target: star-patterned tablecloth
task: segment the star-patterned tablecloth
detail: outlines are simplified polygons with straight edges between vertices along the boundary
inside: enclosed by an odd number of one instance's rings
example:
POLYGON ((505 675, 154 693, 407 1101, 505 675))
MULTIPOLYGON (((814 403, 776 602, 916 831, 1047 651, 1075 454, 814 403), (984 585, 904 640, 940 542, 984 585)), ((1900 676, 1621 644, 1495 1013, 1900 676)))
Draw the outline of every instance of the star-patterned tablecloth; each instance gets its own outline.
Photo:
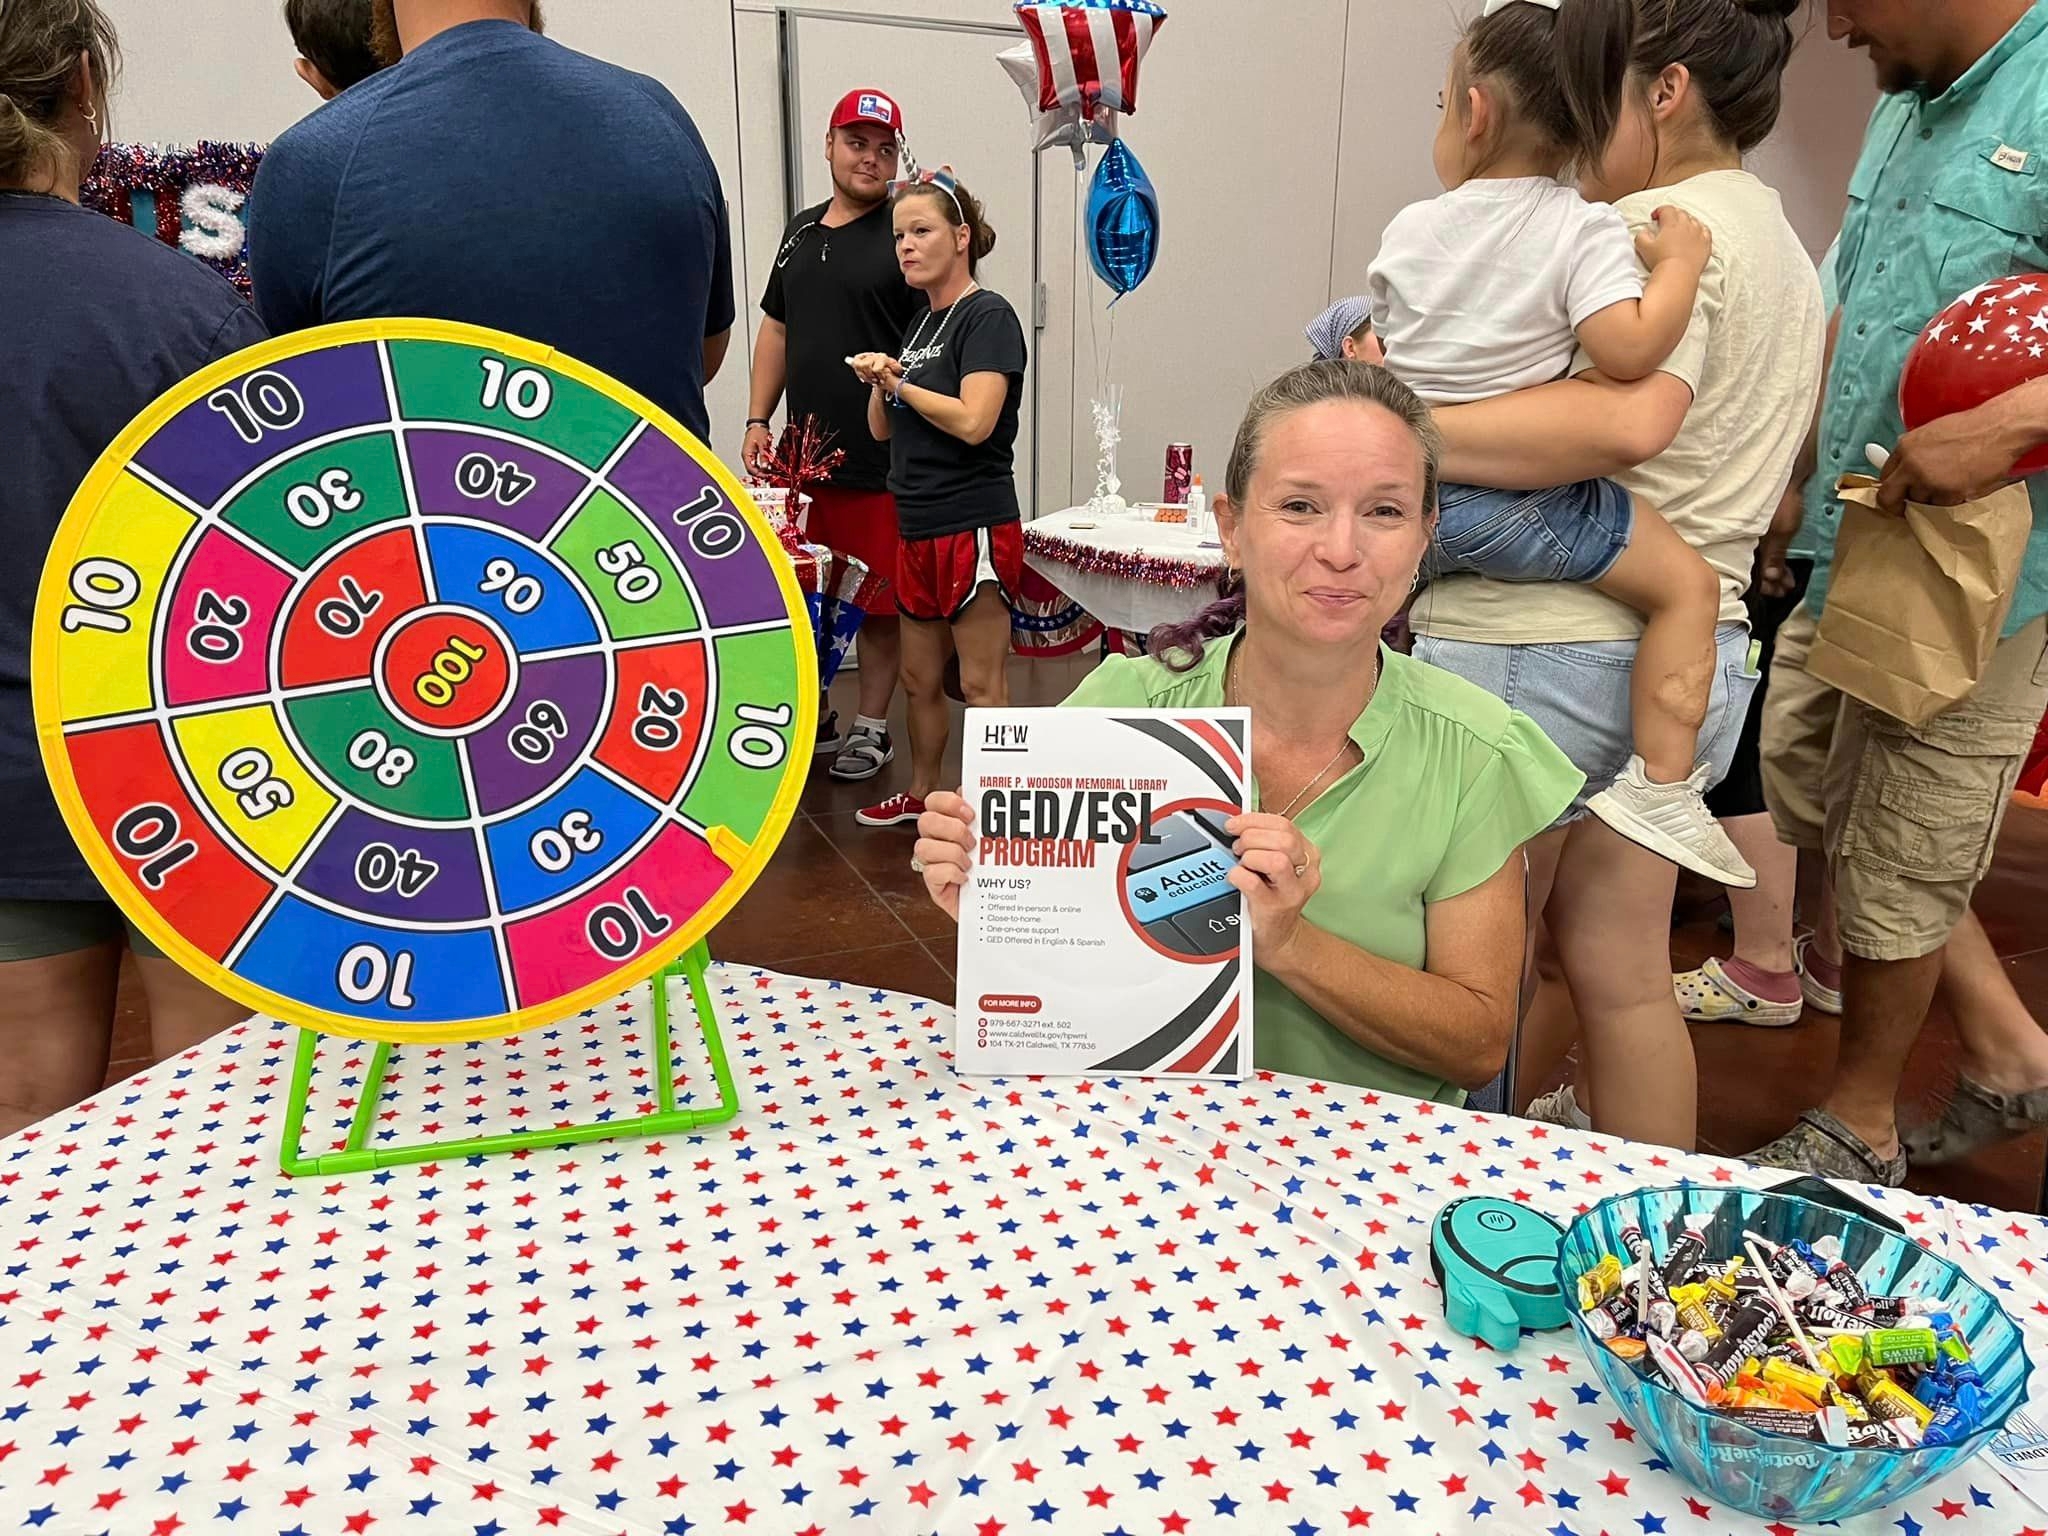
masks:
MULTIPOLYGON (((275 1166, 293 1032, 257 1020, 0 1146, 0 1528, 51 1533, 433 1536, 907 1533, 1092 1536, 1476 1532, 1677 1536, 1772 1529, 1709 1503, 1661 1469, 1599 1389, 1569 1333, 1533 1337, 1504 1357, 1450 1332, 1428 1271, 1425 1226, 1441 1203, 1474 1190, 1514 1196, 1560 1216, 1641 1183, 1762 1181, 1747 1167, 1276 1075, 1230 1084, 959 1079, 949 1067, 950 1010, 916 998, 717 966, 711 981, 744 1100, 739 1119, 701 1134, 290 1181, 275 1166)), ((644 1111, 654 1074, 645 992, 510 1042, 401 1049, 376 1120, 381 1137, 410 1139, 644 1111)), ((2036 1219, 1891 1193, 1878 1198, 1915 1234, 1991 1283, 2036 1339, 2048 1338, 2048 1227, 2036 1219)), ((1855 1533, 2045 1536, 2043 1515, 1980 1460, 1893 1510, 1842 1526, 1855 1533)), ((328 1041, 315 1097, 323 1131, 345 1120, 369 1050, 328 1041)), ((680 1045, 674 1069, 701 1093, 709 1072, 680 1045)))

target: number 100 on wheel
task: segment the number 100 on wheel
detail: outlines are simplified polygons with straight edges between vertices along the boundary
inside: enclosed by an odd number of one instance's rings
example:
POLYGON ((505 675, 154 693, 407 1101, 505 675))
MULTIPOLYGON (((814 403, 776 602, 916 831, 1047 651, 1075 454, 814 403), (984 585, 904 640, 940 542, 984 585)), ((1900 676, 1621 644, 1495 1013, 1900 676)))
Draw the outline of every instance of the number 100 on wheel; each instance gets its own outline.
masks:
POLYGON ((761 870, 793 813, 815 728, 815 659, 802 597, 775 537, 733 477, 683 428, 622 386, 531 343, 465 327, 403 320, 330 327, 252 349, 186 382, 142 415, 102 458, 67 512, 42 580, 32 655, 37 727, 56 796, 94 871, 138 925, 193 974, 272 1017, 340 1034, 397 1041, 481 1037, 553 1020, 615 995, 674 958, 709 929, 761 870))

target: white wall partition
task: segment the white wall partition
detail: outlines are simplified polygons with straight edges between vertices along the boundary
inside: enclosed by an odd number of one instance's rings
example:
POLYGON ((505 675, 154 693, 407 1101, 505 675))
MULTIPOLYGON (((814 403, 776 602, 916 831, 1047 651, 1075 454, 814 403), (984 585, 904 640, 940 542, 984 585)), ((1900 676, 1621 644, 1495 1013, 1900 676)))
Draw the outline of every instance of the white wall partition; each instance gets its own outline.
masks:
MULTIPOLYGON (((124 72, 114 103, 114 133, 122 139, 170 143, 207 139, 267 142, 320 104, 293 72, 294 53, 279 0, 106 0, 123 47, 124 72)), ((568 45, 660 78, 686 103, 722 175, 737 231, 743 224, 732 10, 729 0, 557 0, 547 7, 548 31, 568 45)), ((748 350, 736 335, 734 348, 708 395, 717 448, 736 460, 745 411, 748 350)), ((487 157, 492 146, 479 143, 474 152, 487 157)), ((742 298, 742 321, 753 306, 742 298)))

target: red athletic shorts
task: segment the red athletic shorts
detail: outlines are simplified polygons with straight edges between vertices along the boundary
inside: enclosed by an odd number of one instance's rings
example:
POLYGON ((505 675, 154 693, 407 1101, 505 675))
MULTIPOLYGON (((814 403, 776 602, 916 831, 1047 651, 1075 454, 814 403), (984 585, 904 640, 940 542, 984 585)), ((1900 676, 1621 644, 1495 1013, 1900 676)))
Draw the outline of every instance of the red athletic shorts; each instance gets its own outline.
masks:
POLYGON ((806 519, 807 534, 811 541, 861 560, 879 578, 886 598, 895 579, 900 539, 895 499, 890 492, 835 488, 827 486, 807 491, 812 500, 806 519))
POLYGON ((1013 606, 1023 570, 1024 542, 1019 521, 996 526, 927 538, 904 538, 901 543, 897 567, 896 592, 899 611, 907 618, 929 622, 950 622, 958 618, 985 583, 994 583, 1005 603, 1013 606))

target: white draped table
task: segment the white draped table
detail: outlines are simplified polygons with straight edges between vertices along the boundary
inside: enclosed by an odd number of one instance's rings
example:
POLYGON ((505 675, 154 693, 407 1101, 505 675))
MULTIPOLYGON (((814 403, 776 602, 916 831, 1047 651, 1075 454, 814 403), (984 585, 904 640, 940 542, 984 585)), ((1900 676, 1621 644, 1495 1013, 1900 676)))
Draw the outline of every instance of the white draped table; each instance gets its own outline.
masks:
POLYGON ((1100 518, 1081 506, 1046 516, 1024 526, 1028 565, 1109 628, 1143 634, 1158 625, 1185 621, 1213 601, 1226 561, 1213 536, 1205 540, 1185 524, 1158 523, 1135 513, 1100 518))

